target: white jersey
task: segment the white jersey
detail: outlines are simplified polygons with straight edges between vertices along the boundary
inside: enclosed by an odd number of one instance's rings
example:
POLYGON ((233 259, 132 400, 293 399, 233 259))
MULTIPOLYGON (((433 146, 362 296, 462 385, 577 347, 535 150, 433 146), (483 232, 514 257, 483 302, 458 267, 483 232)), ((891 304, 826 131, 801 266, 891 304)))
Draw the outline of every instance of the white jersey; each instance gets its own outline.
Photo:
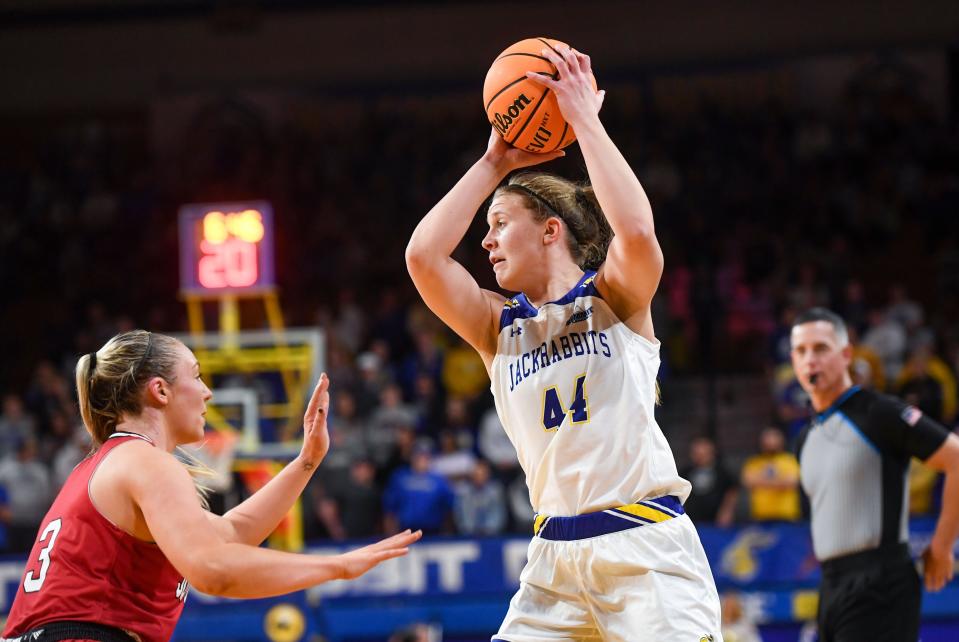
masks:
POLYGON ((656 379, 660 363, 658 342, 651 342, 628 328, 612 311, 594 286, 595 272, 588 272, 567 295, 536 310, 523 294, 506 301, 501 317, 496 355, 491 366, 491 386, 500 420, 515 447, 528 484, 532 506, 539 513, 551 516, 570 516, 624 505, 646 498, 674 495, 684 502, 692 486, 678 475, 672 452, 655 419, 656 379))

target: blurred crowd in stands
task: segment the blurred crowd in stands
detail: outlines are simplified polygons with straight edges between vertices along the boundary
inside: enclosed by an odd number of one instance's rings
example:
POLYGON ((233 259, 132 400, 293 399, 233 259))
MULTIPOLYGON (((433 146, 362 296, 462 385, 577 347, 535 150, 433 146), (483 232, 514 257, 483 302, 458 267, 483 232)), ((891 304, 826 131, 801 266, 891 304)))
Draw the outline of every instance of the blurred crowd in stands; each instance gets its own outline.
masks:
MULTIPOLYGON (((157 146, 146 114, 28 119, 6 126, 10 146, 0 164, 0 281, 3 285, 0 445, 0 522, 5 526, 3 551, 25 551, 59 484, 90 447, 76 409, 72 369, 77 358, 126 328, 184 331, 186 314, 177 296, 176 210, 181 203, 265 198, 273 203, 277 221, 277 277, 289 325, 320 325, 328 334, 327 368, 333 381, 332 448, 306 497, 306 539, 367 537, 396 528, 422 528, 429 533, 492 534, 529 531, 533 516, 515 454, 494 412, 483 364, 470 348, 454 338, 422 307, 404 271, 403 248, 415 223, 483 150, 487 134, 480 115, 464 110, 462 95, 443 97, 340 98, 319 117, 272 122, 239 99, 220 99, 198 113, 179 139, 157 146)), ((847 319, 856 348, 852 372, 857 383, 899 395, 952 428, 956 425, 959 354, 959 129, 956 114, 938 114, 919 97, 914 76, 894 66, 868 70, 850 79, 839 105, 817 114, 772 98, 736 108, 707 101, 675 114, 627 83, 611 88, 602 116, 650 194, 667 263, 653 314, 663 345, 662 386, 667 393, 672 379, 751 373, 769 381, 767 424, 742 427, 755 436, 756 452, 725 452, 711 432, 671 445, 694 490, 686 509, 699 524, 802 519, 804 512, 789 442, 809 416, 809 406, 789 367, 789 327, 794 314, 813 305, 829 305, 847 319)), ((476 224, 457 256, 486 287, 495 287, 476 224)), ((928 513, 938 501, 936 474, 914 467, 912 510, 928 513)), ((586 176, 576 148, 549 169, 578 179, 586 176)))

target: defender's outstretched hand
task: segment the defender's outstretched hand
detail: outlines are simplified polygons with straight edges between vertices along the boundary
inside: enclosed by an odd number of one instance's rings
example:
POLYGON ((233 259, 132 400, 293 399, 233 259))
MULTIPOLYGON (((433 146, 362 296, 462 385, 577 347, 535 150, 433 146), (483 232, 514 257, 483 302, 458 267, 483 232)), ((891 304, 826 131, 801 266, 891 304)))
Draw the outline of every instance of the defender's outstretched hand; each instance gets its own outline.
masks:
POLYGON ((311 398, 304 416, 304 436, 301 451, 301 458, 317 467, 328 451, 330 442, 327 424, 327 419, 330 401, 329 388, 329 379, 326 373, 322 373, 311 398))
POLYGON ((414 532, 407 530, 370 545, 339 555, 339 560, 342 565, 342 579, 353 579, 365 573, 375 566, 384 561, 405 555, 409 552, 409 546, 420 539, 423 531, 418 530, 414 532))

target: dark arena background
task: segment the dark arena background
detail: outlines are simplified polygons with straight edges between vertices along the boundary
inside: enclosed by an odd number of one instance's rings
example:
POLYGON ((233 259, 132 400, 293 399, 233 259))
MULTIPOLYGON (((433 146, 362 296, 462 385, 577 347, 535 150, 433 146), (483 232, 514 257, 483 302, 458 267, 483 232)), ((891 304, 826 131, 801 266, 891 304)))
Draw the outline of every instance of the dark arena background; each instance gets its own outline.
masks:
MULTIPOLYGON (((140 327, 181 336, 196 352, 215 396, 202 458, 218 471, 213 506, 219 512, 237 504, 296 452, 304 399, 321 369, 332 376, 331 451, 297 506, 270 540, 270 546, 321 553, 340 551, 383 534, 399 501, 390 477, 423 444, 456 494, 435 535, 357 581, 332 583, 282 598, 241 603, 192 592, 174 638, 179 642, 261 640, 473 642, 494 634, 518 583, 533 520, 522 473, 496 417, 482 361, 424 308, 405 270, 404 248, 415 224, 483 152, 490 131, 480 95, 486 70, 498 52, 523 37, 554 36, 589 54, 599 85, 608 91, 601 117, 649 193, 667 265, 652 313, 663 346, 658 419, 684 475, 703 490, 704 504, 690 508, 723 598, 727 642, 813 640, 819 570, 811 550, 807 504, 794 486, 770 497, 742 475, 776 453, 776 433, 788 445, 812 411, 789 366, 788 332, 794 314, 813 305, 829 305, 848 320, 856 347, 852 376, 861 385, 894 393, 955 429, 959 359, 959 8, 954 1, 750 2, 311 2, 295 0, 0 0, 0 615, 8 611, 30 551, 17 533, 35 531, 65 476, 90 447, 77 410, 72 371, 77 359, 122 330, 140 327)), ((940 508, 942 477, 915 461, 910 473, 910 547, 917 557, 928 543, 940 508)), ((922 641, 959 640, 959 583, 923 597, 922 641)), ((495 289, 478 219, 455 256, 487 287, 495 289)), ((578 179, 586 176, 576 145, 547 169, 578 179)))

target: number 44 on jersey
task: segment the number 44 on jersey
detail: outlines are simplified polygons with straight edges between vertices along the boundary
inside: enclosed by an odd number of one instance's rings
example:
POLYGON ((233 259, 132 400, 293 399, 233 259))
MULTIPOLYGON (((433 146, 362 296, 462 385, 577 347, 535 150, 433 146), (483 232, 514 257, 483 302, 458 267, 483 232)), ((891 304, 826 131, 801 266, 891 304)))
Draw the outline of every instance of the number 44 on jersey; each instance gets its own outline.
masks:
POLYGON ((585 384, 586 375, 582 374, 577 377, 573 385, 572 402, 567 408, 563 403, 557 386, 552 386, 544 390, 542 424, 547 431, 557 430, 563 423, 568 414, 571 425, 583 424, 589 421, 589 410, 585 384))

